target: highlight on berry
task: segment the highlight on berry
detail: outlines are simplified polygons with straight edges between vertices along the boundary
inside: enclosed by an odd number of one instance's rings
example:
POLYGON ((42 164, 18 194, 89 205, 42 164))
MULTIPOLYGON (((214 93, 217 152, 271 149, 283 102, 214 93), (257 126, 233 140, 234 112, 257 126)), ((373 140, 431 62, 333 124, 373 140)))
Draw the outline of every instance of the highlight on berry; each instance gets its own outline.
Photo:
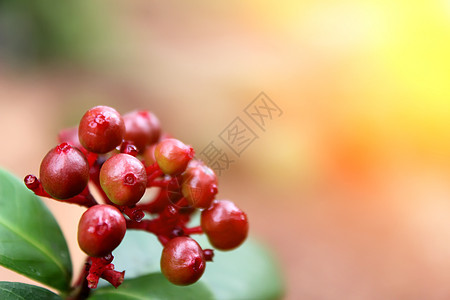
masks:
POLYGON ((215 199, 218 192, 218 181, 215 172, 203 162, 195 158, 195 151, 191 146, 163 131, 159 119, 151 111, 137 110, 122 115, 112 107, 98 105, 88 110, 81 118, 78 126, 61 130, 58 136, 58 145, 53 145, 40 164, 39 176, 27 175, 24 180, 27 187, 37 195, 70 204, 75 204, 87 208, 78 223, 78 245, 87 255, 85 268, 78 283, 91 289, 96 288, 100 277, 117 287, 124 281, 125 271, 115 271, 112 253, 120 244, 128 230, 141 230, 155 235, 163 247, 160 260, 161 272, 172 283, 178 285, 189 285, 199 280, 204 272, 207 264, 213 261, 214 249, 203 249, 192 236, 198 234, 206 234, 212 246, 217 250, 228 251, 240 246, 247 237, 249 225, 246 214, 231 201, 215 199), (147 189, 156 187, 158 192, 152 199, 141 201, 147 189), (200 210, 201 224, 189 228, 191 217, 200 210), (97 191, 94 198, 93 189, 97 191))

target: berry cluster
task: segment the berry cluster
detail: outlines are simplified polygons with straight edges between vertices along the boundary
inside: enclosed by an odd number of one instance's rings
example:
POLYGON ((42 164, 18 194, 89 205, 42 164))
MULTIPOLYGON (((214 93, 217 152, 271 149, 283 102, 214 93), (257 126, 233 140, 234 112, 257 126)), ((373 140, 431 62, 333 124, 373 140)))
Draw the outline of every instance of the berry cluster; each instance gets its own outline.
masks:
POLYGON ((24 180, 28 188, 38 195, 87 207, 79 222, 78 229, 78 242, 80 247, 88 256, 85 270, 76 284, 80 286, 85 282, 88 288, 96 288, 99 278, 104 278, 117 288, 122 282, 125 274, 114 270, 112 251, 121 243, 127 229, 143 230, 156 235, 164 247, 161 257, 161 271, 170 282, 179 285, 187 285, 196 282, 204 272, 207 261, 212 261, 214 253, 212 249, 204 249, 189 235, 205 233, 215 249, 228 250, 238 247, 246 238, 248 231, 248 221, 245 213, 228 200, 214 200, 218 190, 218 180, 213 170, 195 157, 193 148, 178 140, 161 133, 160 123, 155 115, 147 111, 135 111, 122 116, 113 107, 97 106, 87 111, 81 119, 78 127, 61 131, 58 137, 60 144, 49 151, 42 161, 39 176, 27 175, 24 180), (201 210, 201 225, 187 228, 191 216, 197 209, 201 210), (159 191, 154 198, 144 203, 140 201, 148 188, 155 188, 159 191), (94 186, 100 192, 97 200, 90 192, 94 186))

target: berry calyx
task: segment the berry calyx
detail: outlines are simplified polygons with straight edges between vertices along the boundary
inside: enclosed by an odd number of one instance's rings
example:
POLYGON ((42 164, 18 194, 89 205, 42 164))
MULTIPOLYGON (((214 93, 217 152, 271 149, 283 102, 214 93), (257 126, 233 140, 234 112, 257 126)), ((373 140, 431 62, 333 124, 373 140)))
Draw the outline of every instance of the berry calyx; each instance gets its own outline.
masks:
POLYGON ((75 196, 82 192, 87 185, 89 177, 89 166, 85 156, 83 155, 81 151, 66 143, 62 143, 49 151, 43 159, 40 166, 40 181, 45 191, 54 198, 59 199, 67 199, 75 196))
POLYGON ((217 178, 214 171, 201 162, 193 160, 189 163, 188 167, 183 175, 182 184, 182 194, 187 200, 189 204, 195 208, 208 208, 213 200, 218 191, 217 187, 218 183, 217 178))
POLYGON ((125 125, 125 132, 124 139, 133 143, 137 147, 138 151, 142 153, 147 145, 155 144, 159 140, 161 133, 161 129, 159 120, 152 112, 148 111, 133 111, 123 116, 124 121, 125 125))
POLYGON ((80 142, 84 148, 91 152, 98 153, 100 154, 109 152, 121 144, 125 131, 125 126, 122 116, 114 109, 107 106, 97 106, 88 110, 83 116, 79 124, 78 134, 80 142))
POLYGON ((130 206, 136 204, 141 199, 145 192, 147 184, 147 174, 144 165, 136 158, 127 154, 121 153, 113 156, 106 161, 101 168, 99 177, 101 187, 111 201, 118 205, 130 206))
POLYGON ((246 214, 236 206, 233 202, 226 200, 214 200, 209 208, 203 211, 201 215, 201 226, 208 238, 210 242, 216 249, 223 250, 231 250, 241 245, 248 235, 249 226, 246 214))
POLYGON ((155 157, 156 161, 160 168, 165 174, 172 175, 178 175, 184 172, 189 162, 194 156, 194 152, 193 148, 187 145, 176 139, 171 138, 162 140, 155 148, 155 157))
POLYGON ((119 210, 113 206, 109 205, 95 205, 84 212, 80 219, 78 227, 78 243, 81 249, 87 254, 92 257, 102 257, 109 254, 121 243, 126 231, 126 222, 125 218, 119 210))
POLYGON ((206 266, 206 262, 203 251, 199 244, 191 238, 187 237, 177 237, 170 240, 165 246, 162 252, 161 259, 161 271, 168 280, 174 284, 179 285, 187 285, 195 283, 203 274, 206 266))

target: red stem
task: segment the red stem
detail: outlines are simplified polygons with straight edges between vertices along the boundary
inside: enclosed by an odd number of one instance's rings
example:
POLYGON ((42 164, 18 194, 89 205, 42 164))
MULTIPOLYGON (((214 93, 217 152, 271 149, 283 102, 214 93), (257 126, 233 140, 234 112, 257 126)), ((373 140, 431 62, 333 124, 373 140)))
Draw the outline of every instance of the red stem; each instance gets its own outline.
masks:
POLYGON ((24 179, 24 184, 38 196, 45 197, 56 200, 61 202, 80 205, 88 208, 98 204, 90 192, 88 186, 78 195, 74 197, 66 199, 57 199, 48 194, 44 189, 41 183, 37 177, 33 175, 27 175, 24 179))
POLYGON ((199 234, 203 234, 203 230, 202 230, 201 226, 195 226, 197 227, 185 228, 183 230, 185 234, 186 235, 199 234))

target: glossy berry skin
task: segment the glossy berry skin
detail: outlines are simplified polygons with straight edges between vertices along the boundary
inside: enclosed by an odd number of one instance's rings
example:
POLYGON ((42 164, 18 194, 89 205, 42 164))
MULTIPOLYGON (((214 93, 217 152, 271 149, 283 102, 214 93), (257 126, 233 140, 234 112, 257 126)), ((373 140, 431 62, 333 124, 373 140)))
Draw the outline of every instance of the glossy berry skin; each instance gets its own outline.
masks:
POLYGON ((97 106, 88 110, 84 115, 79 123, 78 134, 80 142, 84 148, 91 152, 98 153, 100 154, 109 152, 121 144, 125 131, 125 126, 122 116, 114 109, 107 106, 97 106))
POLYGON ((155 144, 153 145, 147 145, 145 149, 143 155, 142 155, 144 160, 145 166, 149 166, 155 163, 156 162, 155 155, 155 150, 156 146, 155 144))
POLYGON ((162 140, 155 148, 155 158, 160 168, 165 174, 172 175, 178 175, 184 172, 189 162, 194 156, 194 152, 193 148, 187 145, 176 139, 171 138, 162 140))
POLYGON ((240 246, 247 237, 249 225, 246 214, 236 206, 233 202, 226 200, 215 200, 208 209, 202 211, 201 218, 201 226, 204 232, 207 236, 210 242, 216 249, 223 250, 230 250, 240 246))
POLYGON ((161 271, 168 280, 174 284, 179 285, 187 285, 195 283, 203 274, 206 266, 206 262, 203 251, 198 243, 190 237, 177 237, 170 240, 165 246, 162 252, 161 259, 161 271))
POLYGON ((120 153, 111 157, 105 162, 101 168, 99 176, 100 180, 100 185, 110 200, 117 205, 123 205, 130 206, 136 204, 141 199, 145 192, 147 184, 147 176, 144 165, 136 158, 127 154, 120 153))
POLYGON ((203 209, 208 208, 213 200, 218 191, 217 187, 218 183, 217 178, 213 170, 200 161, 192 160, 183 174, 182 187, 182 193, 192 207, 203 209))
POLYGON ((112 205, 95 205, 84 212, 79 222, 78 229, 78 242, 81 249, 87 254, 92 257, 101 257, 110 253, 121 243, 126 231, 126 220, 120 211, 112 205))
POLYGON ((48 194, 57 199, 67 199, 75 196, 82 192, 87 185, 89 177, 89 167, 86 158, 82 153, 82 152, 66 143, 62 143, 48 152, 41 162, 40 169, 40 180, 44 189, 48 194))
POLYGON ((125 125, 125 132, 124 139, 130 142, 135 145, 140 153, 144 151, 146 146, 156 143, 159 139, 161 134, 161 129, 159 120, 152 112, 146 111, 133 111, 123 116, 124 121, 125 125))

